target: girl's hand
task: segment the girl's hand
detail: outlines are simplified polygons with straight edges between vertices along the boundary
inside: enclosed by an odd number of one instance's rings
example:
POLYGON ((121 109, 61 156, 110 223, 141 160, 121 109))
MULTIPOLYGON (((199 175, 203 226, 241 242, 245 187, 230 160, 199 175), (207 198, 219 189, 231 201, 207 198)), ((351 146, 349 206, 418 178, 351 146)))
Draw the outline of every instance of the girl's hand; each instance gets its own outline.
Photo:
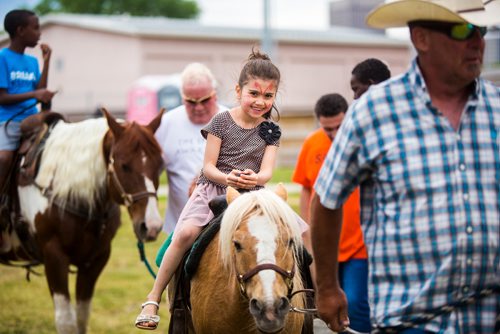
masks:
POLYGON ((235 188, 243 188, 239 185, 240 177, 242 171, 238 170, 234 169, 236 170, 232 170, 229 174, 226 175, 226 181, 227 185, 232 187, 235 188))
POLYGON ((240 188, 249 189, 253 188, 257 185, 258 177, 258 176, 253 170, 249 169, 245 169, 242 173, 241 171, 239 185, 240 183, 240 188))

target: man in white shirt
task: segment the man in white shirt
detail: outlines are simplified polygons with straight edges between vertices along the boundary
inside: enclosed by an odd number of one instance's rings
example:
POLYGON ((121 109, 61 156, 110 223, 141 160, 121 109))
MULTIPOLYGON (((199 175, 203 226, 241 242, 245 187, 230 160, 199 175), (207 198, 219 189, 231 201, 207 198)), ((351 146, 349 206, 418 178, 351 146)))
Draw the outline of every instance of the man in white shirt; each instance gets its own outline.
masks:
POLYGON ((198 63, 190 63, 183 71, 181 77, 181 86, 183 105, 165 113, 162 118, 161 124, 155 135, 163 151, 163 159, 168 181, 168 199, 164 226, 163 230, 168 234, 172 232, 183 208, 188 199, 190 187, 194 180, 198 175, 202 166, 205 146, 205 142, 200 131, 211 119, 216 113, 225 108, 217 103, 216 81, 212 73, 205 65, 198 63))

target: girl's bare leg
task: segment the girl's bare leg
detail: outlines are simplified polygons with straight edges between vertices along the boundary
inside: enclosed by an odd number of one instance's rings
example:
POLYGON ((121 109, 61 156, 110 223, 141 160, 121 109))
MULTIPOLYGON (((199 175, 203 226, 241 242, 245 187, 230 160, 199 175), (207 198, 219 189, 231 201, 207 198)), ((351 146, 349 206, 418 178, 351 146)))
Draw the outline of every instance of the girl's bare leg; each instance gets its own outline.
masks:
MULTIPOLYGON (((147 299, 149 301, 154 301, 159 303, 161 300, 161 296, 174 274, 182 259, 187 250, 190 248, 202 230, 202 227, 185 222, 182 228, 175 232, 171 243, 167 249, 164 255, 156 278, 152 289, 149 293, 147 299)), ((157 307, 154 305, 146 305, 140 313, 146 315, 153 315, 157 314, 157 307)), ((152 322, 146 323, 142 325, 154 327, 156 325, 152 322)))

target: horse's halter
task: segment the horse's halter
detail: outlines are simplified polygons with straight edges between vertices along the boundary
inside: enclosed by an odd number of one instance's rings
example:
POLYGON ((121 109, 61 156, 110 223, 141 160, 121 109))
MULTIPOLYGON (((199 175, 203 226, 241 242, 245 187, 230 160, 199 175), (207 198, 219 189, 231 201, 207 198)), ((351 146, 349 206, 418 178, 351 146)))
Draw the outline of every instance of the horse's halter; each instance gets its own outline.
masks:
POLYGON ((114 167, 114 159, 111 153, 110 156, 107 171, 114 185, 118 190, 122 199, 127 207, 129 207, 136 202, 144 198, 153 197, 157 198, 156 192, 143 191, 131 194, 126 192, 117 176, 116 171, 114 167))
POLYGON ((248 299, 248 296, 246 292, 246 282, 258 273, 263 270, 273 270, 282 276, 284 279, 288 289, 287 296, 289 300, 292 295, 293 287, 293 279, 295 272, 295 266, 289 271, 285 270, 277 265, 270 263, 263 263, 265 264, 260 264, 249 270, 244 274, 237 274, 237 278, 240 286, 240 291, 244 297, 248 299))

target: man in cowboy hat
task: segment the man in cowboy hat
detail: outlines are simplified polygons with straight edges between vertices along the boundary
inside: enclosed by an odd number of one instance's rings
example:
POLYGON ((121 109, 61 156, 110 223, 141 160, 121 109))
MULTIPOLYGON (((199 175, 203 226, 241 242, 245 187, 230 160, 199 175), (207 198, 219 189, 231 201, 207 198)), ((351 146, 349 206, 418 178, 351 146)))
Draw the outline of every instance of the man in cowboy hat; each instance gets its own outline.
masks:
POLYGON ((342 204, 357 186, 361 187, 362 212, 371 213, 361 217, 369 257, 371 318, 374 332, 382 333, 500 333, 500 88, 480 78, 487 26, 500 23, 500 0, 481 1, 477 0, 400 0, 381 5, 368 15, 367 24, 373 27, 385 28, 407 25, 417 54, 408 71, 370 89, 351 108, 324 163, 315 186, 316 194, 312 206, 312 242, 317 279, 317 306, 321 317, 334 331, 343 331, 348 325, 346 300, 336 276, 338 240, 342 223, 342 204))

